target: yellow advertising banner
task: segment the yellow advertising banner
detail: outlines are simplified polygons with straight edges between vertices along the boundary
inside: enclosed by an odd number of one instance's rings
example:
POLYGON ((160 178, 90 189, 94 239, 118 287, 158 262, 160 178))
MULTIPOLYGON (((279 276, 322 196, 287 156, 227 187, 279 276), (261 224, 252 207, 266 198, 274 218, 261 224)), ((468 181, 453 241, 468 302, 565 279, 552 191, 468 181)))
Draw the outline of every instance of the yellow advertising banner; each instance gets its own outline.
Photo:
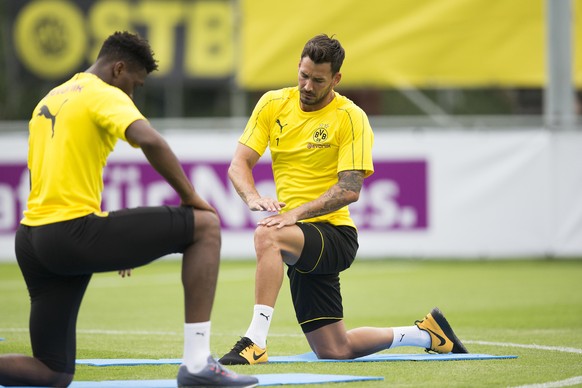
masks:
MULTIPOLYGON (((342 87, 440 87, 444 86, 471 87, 488 86, 541 87, 546 82, 546 0, 305 0, 283 1, 261 0, 240 0, 241 29, 237 71, 237 81, 241 87, 255 90, 296 84, 297 80, 297 66, 303 46, 308 39, 319 33, 335 35, 346 49, 342 82, 342 87)), ((576 85, 582 88, 582 0, 572 0, 573 12, 573 66, 576 85)))
POLYGON ((149 40, 159 62, 159 69, 152 76, 166 79, 172 77, 180 79, 223 79, 231 77, 234 72, 234 6, 230 0, 81 0, 21 0, 8 3, 12 20, 11 37, 17 59, 26 69, 39 78, 52 80, 67 77, 73 72, 82 70, 95 59, 104 39, 114 32, 125 30, 142 33, 149 40))

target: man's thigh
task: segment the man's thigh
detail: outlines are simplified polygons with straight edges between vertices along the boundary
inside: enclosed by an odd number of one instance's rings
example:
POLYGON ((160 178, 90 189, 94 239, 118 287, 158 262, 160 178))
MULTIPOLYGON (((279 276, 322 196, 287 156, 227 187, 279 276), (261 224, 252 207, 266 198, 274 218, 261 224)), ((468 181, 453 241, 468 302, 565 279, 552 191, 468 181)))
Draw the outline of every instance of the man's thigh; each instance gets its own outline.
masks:
POLYGON ((357 233, 355 229, 348 226, 336 226, 325 223, 297 223, 304 235, 304 245, 303 250, 299 259, 294 266, 296 270, 302 273, 321 274, 321 275, 338 273, 350 267, 356 255, 358 247, 357 233))
POLYGON ((33 228, 37 236, 34 248, 39 261, 51 272, 61 275, 75 275, 134 268, 148 263, 167 254, 181 253, 192 243, 194 235, 193 209, 186 207, 170 207, 165 206, 128 209, 112 212, 106 217, 91 215, 70 221, 33 228))

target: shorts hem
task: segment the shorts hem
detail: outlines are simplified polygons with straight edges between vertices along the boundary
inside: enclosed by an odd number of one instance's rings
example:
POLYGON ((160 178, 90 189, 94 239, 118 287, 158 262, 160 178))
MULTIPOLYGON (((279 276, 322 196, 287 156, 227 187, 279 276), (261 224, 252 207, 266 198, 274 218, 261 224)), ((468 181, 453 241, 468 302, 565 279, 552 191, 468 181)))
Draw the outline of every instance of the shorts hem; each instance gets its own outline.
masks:
POLYGON ((316 318, 304 321, 299 323, 302 329, 305 334, 316 330, 320 328, 339 321, 343 320, 343 317, 319 317, 321 318, 316 318))

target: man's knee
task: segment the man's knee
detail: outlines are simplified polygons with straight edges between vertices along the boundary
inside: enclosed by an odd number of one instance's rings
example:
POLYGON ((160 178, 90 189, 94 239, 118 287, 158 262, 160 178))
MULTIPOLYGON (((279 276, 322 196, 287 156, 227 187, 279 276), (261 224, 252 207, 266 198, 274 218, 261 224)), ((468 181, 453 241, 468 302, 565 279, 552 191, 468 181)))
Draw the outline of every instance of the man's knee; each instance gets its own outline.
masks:
POLYGON ((310 345, 318 358, 319 359, 349 359, 353 358, 352 350, 348 343, 343 339, 338 339, 334 340, 330 338, 325 338, 325 341, 311 340, 310 345))
POLYGON ((65 373, 58 373, 56 377, 55 382, 53 386, 58 387, 66 387, 70 385, 72 383, 74 375, 73 374, 65 373))
POLYGON ((206 238, 220 239, 220 220, 218 216, 214 213, 210 211, 195 210, 195 226, 194 235, 199 237, 202 235, 206 238))
POLYGON ((351 352, 347 349, 325 347, 321 349, 315 349, 314 353, 315 353, 318 359, 333 359, 338 360, 349 359, 353 358, 351 352))
POLYGON ((73 381, 74 375, 75 364, 73 363, 69 365, 57 367, 56 365, 50 365, 46 363, 46 361, 35 358, 38 363, 43 366, 42 371, 48 371, 48 373, 42 372, 46 377, 49 386, 54 387, 66 387, 70 385, 73 381), (73 372, 66 372, 71 371, 73 372))
POLYGON ((277 233, 278 229, 271 227, 260 226, 255 229, 254 236, 254 241, 255 249, 259 252, 263 251, 267 249, 279 249, 278 245, 277 237, 277 233))

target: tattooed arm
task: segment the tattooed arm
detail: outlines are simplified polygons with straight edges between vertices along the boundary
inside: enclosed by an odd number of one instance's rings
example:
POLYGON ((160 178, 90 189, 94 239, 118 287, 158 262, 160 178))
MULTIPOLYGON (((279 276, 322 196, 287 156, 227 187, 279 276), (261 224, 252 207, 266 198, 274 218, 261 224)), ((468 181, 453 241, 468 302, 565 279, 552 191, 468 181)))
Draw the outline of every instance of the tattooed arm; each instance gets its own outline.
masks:
POLYGON ((318 198, 297 208, 299 219, 305 219, 315 217, 333 212, 358 200, 360 191, 364 180, 364 171, 352 170, 347 171, 343 171, 338 174, 338 182, 318 198))
POLYGON ((341 171, 338 175, 338 182, 331 187, 319 197, 285 213, 271 216, 264 219, 259 222, 260 225, 271 226, 276 225, 280 227, 287 225, 291 225, 301 220, 315 217, 330 213, 350 204, 357 201, 361 190, 364 178, 365 172, 360 170, 341 171))

